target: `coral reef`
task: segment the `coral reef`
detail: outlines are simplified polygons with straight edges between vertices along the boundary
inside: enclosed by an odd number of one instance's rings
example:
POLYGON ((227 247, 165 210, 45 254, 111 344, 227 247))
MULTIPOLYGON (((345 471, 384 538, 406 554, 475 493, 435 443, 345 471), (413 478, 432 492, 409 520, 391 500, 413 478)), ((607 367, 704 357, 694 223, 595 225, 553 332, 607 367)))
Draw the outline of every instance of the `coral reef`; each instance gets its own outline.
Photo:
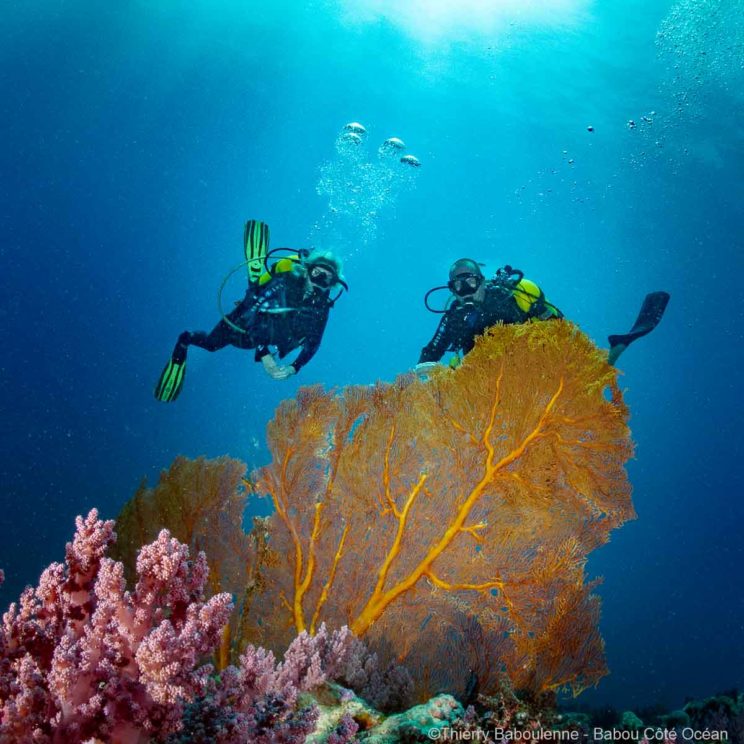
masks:
POLYGON ((182 704, 205 690, 210 668, 198 666, 198 659, 214 650, 231 609, 230 595, 221 594, 203 602, 203 589, 209 573, 203 553, 191 560, 188 549, 162 530, 156 541, 141 550, 137 560, 137 583, 133 592, 126 591, 122 565, 104 555, 115 538, 112 521, 103 522, 93 509, 85 519, 78 517, 76 535, 67 546, 65 564, 51 564, 43 573, 37 588, 28 587, 4 615, 0 638, 0 742, 80 742, 92 739, 121 742, 137 742, 176 731, 181 726, 182 704))
POLYGON ((583 574, 587 553, 607 541, 612 530, 634 516, 624 464, 632 452, 625 407, 606 357, 570 322, 558 322, 496 327, 483 337, 457 370, 439 370, 427 382, 405 374, 392 384, 346 388, 336 393, 308 387, 280 406, 267 432, 273 463, 254 474, 256 492, 272 497, 276 511, 267 524, 270 537, 255 596, 242 621, 245 638, 275 650, 284 649, 297 632, 316 630, 324 620, 332 627, 347 625, 386 663, 401 661, 411 670, 419 701, 440 690, 463 696, 472 679, 484 694, 498 689, 500 675, 506 671, 517 687, 538 691, 570 686, 576 693, 606 674, 602 640, 598 631, 599 601, 583 574))
MULTIPOLYGON (((159 742, 166 744, 325 744, 415 742, 435 740, 486 740, 499 730, 536 735, 542 730, 573 729, 586 740, 595 740, 590 717, 557 713, 555 693, 514 692, 506 675, 499 675, 499 688, 491 695, 480 694, 471 686, 472 704, 467 707, 450 695, 442 694, 404 711, 386 716, 337 681, 355 685, 383 702, 403 701, 412 681, 399 666, 380 667, 378 658, 345 627, 332 631, 322 623, 314 635, 304 630, 290 644, 279 663, 272 652, 249 644, 236 666, 230 665, 218 674, 200 661, 214 649, 232 607, 226 593, 203 601, 208 569, 204 553, 191 560, 188 548, 162 530, 155 541, 141 549, 137 559, 137 580, 134 592, 126 592, 122 566, 105 555, 115 537, 112 521, 103 522, 93 509, 86 519, 78 516, 76 536, 67 546, 65 563, 48 566, 35 589, 30 586, 5 614, 0 632, 0 744, 109 742, 120 744, 159 742)), ((658 708, 646 724, 667 729, 654 741, 685 741, 684 727, 711 734, 710 740, 723 740, 722 731, 733 744, 744 744, 744 695, 734 692, 686 704, 684 710, 665 715, 658 708)), ((648 731, 641 717, 628 710, 603 724, 631 734, 642 744, 648 744, 648 731)))

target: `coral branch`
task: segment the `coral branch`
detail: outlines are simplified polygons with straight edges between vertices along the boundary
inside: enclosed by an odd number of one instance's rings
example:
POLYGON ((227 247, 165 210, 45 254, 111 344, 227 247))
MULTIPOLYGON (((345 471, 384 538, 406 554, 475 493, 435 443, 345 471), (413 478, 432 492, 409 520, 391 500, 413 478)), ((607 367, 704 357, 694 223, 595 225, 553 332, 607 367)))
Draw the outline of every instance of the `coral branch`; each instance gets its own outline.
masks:
POLYGON ((471 535, 476 541, 482 541, 482 536, 478 534, 477 530, 482 530, 487 528, 487 523, 481 521, 481 523, 468 527, 461 528, 461 532, 467 533, 471 535))
MULTIPOLYGON (((301 582, 303 562, 303 553, 301 541, 294 524, 290 519, 288 515, 285 500, 280 495, 280 490, 271 491, 277 513, 286 526, 291 536, 294 547, 295 560, 294 565, 294 588, 293 595, 295 599, 291 605, 295 627, 302 630, 299 626, 303 625, 301 610, 298 618, 298 609, 296 599, 297 592, 301 582)), ((279 481, 281 491, 286 491, 287 475, 291 452, 288 448, 283 462, 279 481)))
POLYGON ((416 498, 423 487, 426 477, 423 473, 409 495, 402 511, 396 513, 398 521, 398 526, 394 541, 378 573, 378 580, 371 598, 369 604, 379 601, 390 568, 400 550, 401 543, 406 527, 406 521, 411 508, 416 498))
POLYGON ((316 544, 320 530, 320 516, 323 506, 319 501, 315 506, 315 514, 308 552, 308 560, 304 578, 300 584, 296 586, 293 609, 296 629, 299 633, 305 630, 304 615, 302 605, 303 598, 312 580, 315 563, 315 550, 316 544))
POLYGON ((470 590, 479 591, 485 591, 494 588, 498 588, 503 590, 504 584, 502 580, 495 580, 479 584, 473 584, 461 583, 455 584, 444 581, 440 579, 431 571, 426 571, 424 575, 430 579, 437 587, 450 591, 470 590))
POLYGON ((329 592, 333 584, 339 562, 343 554, 343 548, 349 529, 349 525, 346 525, 342 534, 337 551, 335 553, 332 566, 330 570, 328 579, 324 585, 312 618, 310 633, 315 635, 315 630, 321 610, 328 597, 329 592))

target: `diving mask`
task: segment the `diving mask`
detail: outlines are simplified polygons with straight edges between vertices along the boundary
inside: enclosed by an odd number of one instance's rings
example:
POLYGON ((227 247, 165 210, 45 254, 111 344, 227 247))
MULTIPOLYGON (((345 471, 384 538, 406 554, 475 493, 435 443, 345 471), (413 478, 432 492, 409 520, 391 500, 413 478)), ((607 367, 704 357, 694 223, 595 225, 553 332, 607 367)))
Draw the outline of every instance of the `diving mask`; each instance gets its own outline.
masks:
POLYGON ((308 276, 311 283, 315 286, 321 289, 329 289, 338 282, 338 278, 332 270, 322 265, 313 265, 308 272, 308 276))
POLYGON ((456 276, 448 282, 448 287, 453 293, 459 297, 465 297, 474 294, 480 287, 483 281, 482 275, 467 273, 463 273, 456 276))

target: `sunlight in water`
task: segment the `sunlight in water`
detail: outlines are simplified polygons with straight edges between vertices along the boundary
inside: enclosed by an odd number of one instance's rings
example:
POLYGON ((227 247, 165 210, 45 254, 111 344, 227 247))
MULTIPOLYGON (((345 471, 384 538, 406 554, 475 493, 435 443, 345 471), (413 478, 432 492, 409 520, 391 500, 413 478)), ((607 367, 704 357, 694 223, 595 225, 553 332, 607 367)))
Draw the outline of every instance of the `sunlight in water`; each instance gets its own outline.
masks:
POLYGON ((339 0, 348 21, 356 24, 373 23, 384 20, 398 25, 409 35, 425 42, 479 36, 492 35, 514 24, 525 24, 541 26, 562 26, 574 24, 585 16, 592 0, 339 0))

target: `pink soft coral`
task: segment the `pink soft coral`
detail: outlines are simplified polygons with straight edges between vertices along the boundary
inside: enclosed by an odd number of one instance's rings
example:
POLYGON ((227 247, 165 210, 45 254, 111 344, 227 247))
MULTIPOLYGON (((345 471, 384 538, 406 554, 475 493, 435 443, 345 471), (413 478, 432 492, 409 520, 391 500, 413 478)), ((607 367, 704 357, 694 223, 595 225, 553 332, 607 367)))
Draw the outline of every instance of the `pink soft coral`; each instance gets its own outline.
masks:
POLYGON ((220 593, 204 603, 203 591, 208 571, 204 554, 190 561, 187 548, 163 530, 156 541, 142 549, 137 563, 138 581, 134 592, 126 592, 122 565, 105 557, 106 550, 115 539, 113 521, 101 522, 95 509, 84 519, 78 516, 75 538, 67 546, 65 564, 53 564, 44 571, 37 588, 28 587, 4 615, 0 636, 0 742, 81 742, 95 738, 124 743, 145 741, 154 736, 163 737, 180 730, 184 704, 206 691, 210 667, 197 667, 199 658, 211 653, 219 641, 220 630, 228 619, 232 605, 230 595, 220 593))
MULTIPOLYGON (((155 542, 142 548, 137 559, 137 583, 133 592, 126 591, 123 566, 104 555, 115 538, 112 522, 102 522, 94 509, 85 520, 78 516, 76 536, 67 547, 65 564, 52 564, 42 574, 38 588, 28 588, 4 616, 0 634, 0 744, 23 742, 42 743, 104 741, 126 744, 167 739, 170 743, 199 741, 264 744, 303 742, 317 722, 318 710, 309 698, 303 705, 300 696, 337 675, 348 665, 354 639, 347 627, 330 633, 323 624, 314 637, 304 631, 292 642, 280 664, 269 650, 249 646, 241 656, 239 667, 228 667, 216 678, 210 666, 199 666, 199 660, 214 651, 231 610, 230 595, 220 593, 204 603, 203 591, 209 572, 203 552, 191 561, 188 548, 163 530, 155 542)), ((336 742, 349 741, 355 730, 354 722, 346 719, 334 734, 336 742)))

